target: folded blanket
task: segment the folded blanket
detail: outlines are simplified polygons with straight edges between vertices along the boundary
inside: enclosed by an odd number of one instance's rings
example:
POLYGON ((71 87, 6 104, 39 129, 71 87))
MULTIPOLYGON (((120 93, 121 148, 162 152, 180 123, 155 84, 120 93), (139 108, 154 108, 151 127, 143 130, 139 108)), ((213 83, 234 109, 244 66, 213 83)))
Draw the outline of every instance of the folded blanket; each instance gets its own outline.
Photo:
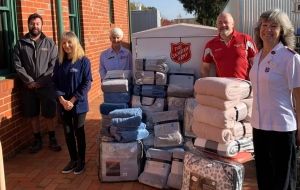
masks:
POLYGON ((196 137, 194 133, 192 131, 192 124, 194 120, 193 117, 193 112, 196 106, 197 106, 197 102, 196 102, 195 98, 187 98, 185 102, 184 111, 184 121, 183 119, 184 136, 188 137, 192 137, 194 138, 196 137))
POLYGON ((171 122, 173 123, 168 123, 156 125, 154 127, 154 147, 158 148, 167 147, 181 146, 183 142, 183 138, 180 132, 180 126, 179 122, 171 122))
POLYGON ((134 96, 133 94, 132 99, 132 107, 135 108, 139 107, 142 109, 143 113, 147 115, 150 113, 156 112, 160 112, 164 110, 165 104, 165 99, 163 98, 154 98, 146 97, 134 96))
POLYGON ((231 121, 240 121, 246 118, 247 112, 247 107, 245 103, 241 102, 233 108, 231 108, 227 110, 221 110, 214 108, 198 104, 194 110, 193 115, 193 116, 196 121, 212 125, 216 127, 222 128, 226 128, 230 127, 231 129, 234 125, 236 123, 231 121))
POLYGON ((129 92, 105 92, 103 93, 104 101, 104 102, 109 103, 129 103, 131 98, 131 96, 129 92))
POLYGON ((134 75, 135 83, 138 85, 143 85, 147 84, 152 85, 166 85, 167 83, 167 75, 165 73, 149 71, 136 71, 134 75))
POLYGON ((117 79, 130 79, 132 78, 132 74, 131 70, 108 70, 106 74, 104 80, 117 79))
POLYGON ((101 88, 103 92, 129 92, 130 90, 130 84, 128 80, 129 79, 108 79, 110 80, 106 80, 102 81, 101 88))
POLYGON ((162 98, 166 97, 166 88, 165 86, 151 85, 134 85, 133 92, 134 95, 141 96, 154 97, 158 98, 162 98))
POLYGON ((136 59, 135 62, 135 69, 138 71, 155 71, 165 73, 167 73, 169 69, 167 62, 167 59, 136 59))
POLYGON ((170 74, 169 77, 169 83, 167 91, 168 96, 177 97, 184 97, 182 98, 192 97, 194 92, 193 87, 194 89, 194 75, 184 74, 170 74))
POLYGON ((235 78, 212 77, 204 77, 206 78, 201 78, 196 80, 194 87, 195 93, 197 94, 214 96, 225 100, 238 100, 246 98, 250 95, 251 91, 251 85, 250 81, 243 80, 235 78))
POLYGON ((147 185, 162 189, 166 187, 167 179, 170 172, 171 166, 171 159, 172 153, 167 151, 168 150, 164 150, 149 148, 146 153, 147 160, 145 165, 144 170, 138 178, 139 182, 147 185))
POLYGON ((252 127, 250 123, 238 122, 236 122, 236 125, 232 128, 223 129, 218 127, 215 127, 211 125, 194 121, 192 127, 192 129, 194 133, 197 137, 203 138, 209 140, 215 141, 219 143, 223 143, 225 144, 229 143, 234 140, 238 140, 244 137, 252 137, 252 127))
POLYGON ((142 121, 140 116, 130 116, 132 117, 122 118, 112 118, 111 122, 112 126, 118 127, 121 128, 125 127, 126 128, 135 128, 140 125, 141 121, 142 121))
POLYGON ((115 118, 126 118, 134 116, 138 116, 138 117, 142 118, 142 110, 139 108, 127 108, 125 109, 116 109, 112 111, 109 113, 110 117, 115 118))
POLYGON ((245 119, 246 121, 250 121, 251 120, 252 110, 253 98, 251 97, 249 98, 240 100, 242 101, 242 102, 246 104, 247 108, 248 112, 247 110, 247 115, 245 119))
POLYGON ((141 140, 145 138, 149 135, 149 133, 146 129, 146 125, 143 123, 141 123, 137 130, 133 131, 128 130, 126 131, 120 131, 119 128, 115 127, 111 127, 110 130, 110 134, 114 137, 116 141, 126 143, 126 142, 130 142, 138 140, 141 140))
POLYGON ((147 118, 147 129, 154 129, 154 125, 165 123, 167 123, 179 121, 179 116, 177 111, 163 111, 161 112, 153 112, 148 114, 146 120, 147 118))
POLYGON ((214 141, 207 140, 202 138, 196 138, 194 145, 196 148, 213 152, 221 156, 230 157, 236 156, 238 152, 253 152, 253 143, 252 138, 244 138, 239 140, 231 141, 230 143, 226 144, 218 143, 214 141))
POLYGON ((241 100, 226 100, 213 96, 209 95, 195 94, 195 98, 198 103, 207 106, 217 108, 221 110, 226 110, 232 108, 237 105, 240 101, 241 100))
POLYGON ((121 109, 128 108, 128 104, 126 103, 103 103, 101 104, 100 105, 100 113, 104 115, 107 115, 112 111, 116 109, 121 109))
POLYGON ((172 152, 166 150, 153 148, 149 148, 151 149, 147 150, 146 155, 147 159, 150 160, 152 159, 157 160, 161 160, 165 161, 169 163, 171 163, 172 152))
POLYGON ((183 114, 185 103, 186 98, 172 97, 167 97, 168 109, 168 110, 173 111, 178 111, 179 116, 179 120, 182 121, 183 121, 183 114))

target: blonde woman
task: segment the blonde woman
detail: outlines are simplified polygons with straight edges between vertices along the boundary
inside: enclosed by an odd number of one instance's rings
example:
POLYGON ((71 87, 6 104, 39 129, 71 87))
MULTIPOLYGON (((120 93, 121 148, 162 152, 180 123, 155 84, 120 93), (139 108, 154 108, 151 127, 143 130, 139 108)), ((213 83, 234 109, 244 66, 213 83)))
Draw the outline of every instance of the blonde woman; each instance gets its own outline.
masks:
POLYGON ((56 93, 61 111, 60 113, 64 123, 64 128, 65 138, 69 153, 70 159, 69 163, 63 168, 62 173, 69 173, 74 172, 74 174, 80 174, 84 171, 85 165, 85 154, 86 144, 84 126, 86 115, 89 109, 88 106, 88 99, 87 94, 91 86, 92 77, 91 72, 91 67, 89 59, 84 55, 84 51, 76 35, 72 32, 65 32, 62 36, 59 49, 58 60, 54 69, 53 80, 56 87, 56 93))

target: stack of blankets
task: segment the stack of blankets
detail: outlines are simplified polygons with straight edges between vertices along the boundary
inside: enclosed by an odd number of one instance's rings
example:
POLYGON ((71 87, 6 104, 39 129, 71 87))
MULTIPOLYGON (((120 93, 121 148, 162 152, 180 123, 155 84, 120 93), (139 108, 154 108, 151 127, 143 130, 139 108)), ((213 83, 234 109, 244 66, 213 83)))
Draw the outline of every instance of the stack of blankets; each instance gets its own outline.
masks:
POLYGON ((179 115, 179 118, 181 123, 183 122, 184 112, 184 108, 186 99, 193 96, 193 92, 194 92, 193 88, 194 84, 194 71, 193 69, 185 68, 179 67, 181 68, 172 68, 169 73, 169 82, 167 92, 167 100, 168 110, 174 110, 178 111, 179 115))
POLYGON ((134 83, 133 93, 132 100, 132 107, 141 107, 145 116, 152 112, 163 111, 165 106, 165 101, 167 85, 167 79, 168 75, 167 75, 169 68, 166 59, 136 59, 135 64, 135 72, 133 73, 134 83))
POLYGON ((252 128, 249 122, 251 115, 252 98, 248 98, 251 96, 251 84, 249 81, 232 78, 210 77, 201 78, 196 81, 194 86, 195 94, 195 98, 198 103, 193 112, 193 116, 192 131, 197 137, 194 143, 195 146, 201 149, 211 151, 221 156, 230 157, 234 157, 240 152, 253 152, 252 132, 252 128))
POLYGON ((175 189, 181 189, 182 174, 183 160, 184 155, 183 142, 183 137, 181 133, 179 120, 179 116, 177 111, 164 111, 160 112, 154 112, 149 115, 147 122, 147 127, 153 134, 143 141, 146 148, 147 146, 147 159, 145 169, 139 178, 140 182, 145 184, 159 188, 171 187, 175 189))
POLYGON ((146 128, 146 124, 142 122, 142 110, 139 108, 128 108, 126 109, 117 109, 110 112, 109 115, 111 119, 111 125, 109 128, 110 135, 116 140, 114 141, 125 143, 143 139, 147 137, 149 133, 146 128))
POLYGON ((161 189, 167 189, 171 188, 176 189, 181 189, 182 184, 183 168, 183 159, 185 153, 183 149, 175 149, 167 150, 151 148, 146 151, 146 161, 144 170, 141 174, 138 179, 140 183, 141 183, 161 189))
POLYGON ((103 102, 100 106, 100 112, 102 116, 102 129, 101 133, 106 136, 107 134, 108 136, 108 126, 109 128, 111 122, 111 118, 109 116, 109 112, 114 110, 117 109, 128 108, 131 100, 132 72, 129 70, 111 70, 113 71, 108 71, 103 81, 102 80, 101 88, 103 92, 104 100, 104 104, 103 102))

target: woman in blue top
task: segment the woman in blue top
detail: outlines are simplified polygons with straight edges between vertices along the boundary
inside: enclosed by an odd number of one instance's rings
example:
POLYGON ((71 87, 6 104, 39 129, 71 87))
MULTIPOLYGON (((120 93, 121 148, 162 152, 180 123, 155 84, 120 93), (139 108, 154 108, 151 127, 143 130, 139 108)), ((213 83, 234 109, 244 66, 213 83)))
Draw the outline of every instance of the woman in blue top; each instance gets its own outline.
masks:
POLYGON ((84 171, 85 163, 85 154, 86 144, 84 126, 86 115, 88 111, 88 99, 87 95, 89 90, 90 90, 92 78, 91 71, 91 65, 89 59, 84 55, 84 51, 76 35, 72 32, 64 32, 60 43, 58 59, 54 69, 53 80, 56 87, 56 92, 61 110, 61 114, 64 124, 64 128, 65 138, 70 157, 70 161, 62 171, 62 173, 69 173, 74 171, 74 174, 80 174, 84 171))

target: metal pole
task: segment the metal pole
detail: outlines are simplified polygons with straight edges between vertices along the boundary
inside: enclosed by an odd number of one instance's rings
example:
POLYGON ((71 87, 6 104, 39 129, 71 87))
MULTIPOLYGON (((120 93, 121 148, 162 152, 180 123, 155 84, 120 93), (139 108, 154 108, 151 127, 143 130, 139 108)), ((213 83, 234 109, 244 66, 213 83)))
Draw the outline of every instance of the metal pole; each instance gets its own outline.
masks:
POLYGON ((56 15, 58 27, 57 29, 58 31, 57 30, 58 34, 58 41, 60 41, 60 39, 64 30, 62 29, 64 29, 63 20, 62 12, 62 8, 61 4, 62 6, 61 0, 56 0, 56 10, 57 8, 56 15))

